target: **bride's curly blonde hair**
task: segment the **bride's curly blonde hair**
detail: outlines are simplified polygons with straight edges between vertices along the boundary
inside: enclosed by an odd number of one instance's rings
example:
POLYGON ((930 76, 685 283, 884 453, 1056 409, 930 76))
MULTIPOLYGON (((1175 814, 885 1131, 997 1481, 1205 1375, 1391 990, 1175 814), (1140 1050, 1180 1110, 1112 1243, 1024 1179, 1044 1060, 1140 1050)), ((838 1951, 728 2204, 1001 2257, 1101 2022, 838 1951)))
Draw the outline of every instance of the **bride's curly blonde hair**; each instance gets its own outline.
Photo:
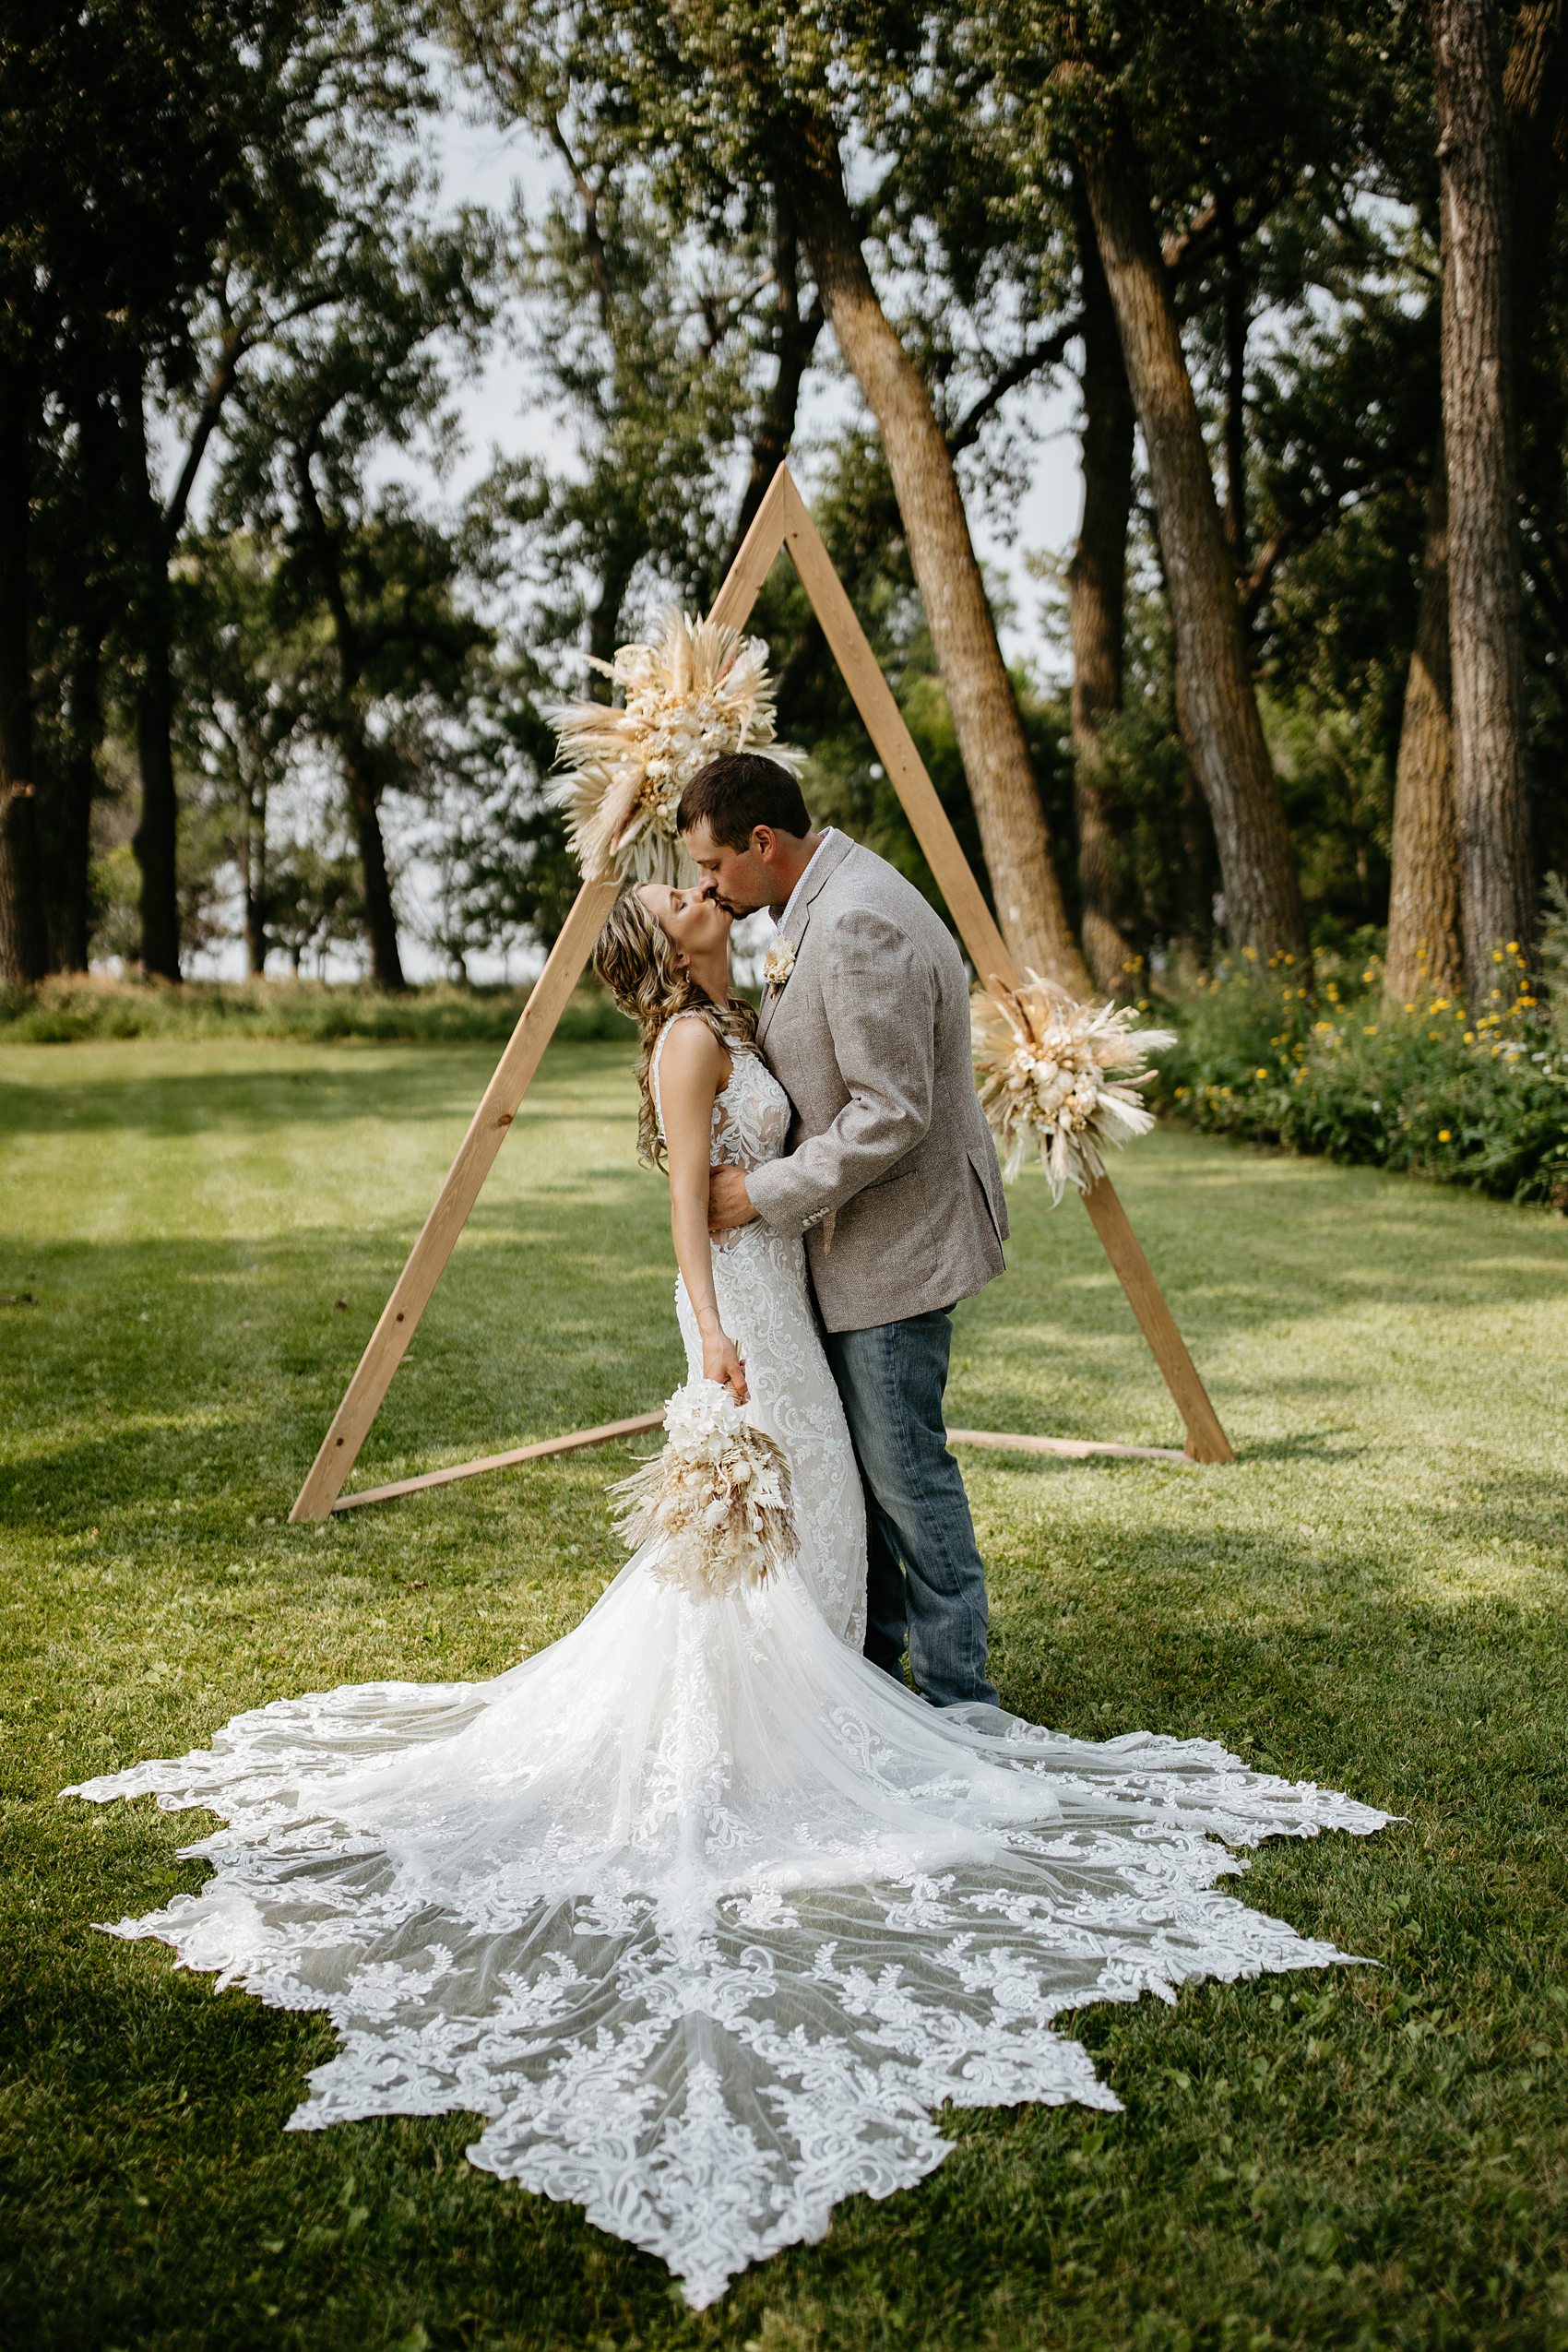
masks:
POLYGON ((754 1040, 758 1017, 750 1004, 732 996, 721 1006, 693 979, 673 942, 647 909, 635 888, 628 888, 616 902, 602 929, 593 955, 593 968, 622 1012, 637 1024, 642 1045, 636 1071, 639 1088, 638 1154, 644 1165, 664 1168, 667 1162, 652 1091, 651 1066, 659 1034, 676 1014, 697 1011, 722 1045, 746 1047, 754 1040))

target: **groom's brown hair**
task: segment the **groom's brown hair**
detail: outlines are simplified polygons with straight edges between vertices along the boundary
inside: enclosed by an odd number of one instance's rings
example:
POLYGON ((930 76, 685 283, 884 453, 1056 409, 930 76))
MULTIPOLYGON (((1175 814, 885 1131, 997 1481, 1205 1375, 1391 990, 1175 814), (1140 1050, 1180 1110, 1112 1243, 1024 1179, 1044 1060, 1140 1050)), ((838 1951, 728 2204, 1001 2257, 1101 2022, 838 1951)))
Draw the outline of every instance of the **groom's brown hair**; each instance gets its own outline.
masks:
POLYGON ((812 831, 812 822, 795 776, 777 760, 754 753, 721 754, 705 765, 684 788, 677 810, 677 829, 684 835, 706 822, 716 844, 737 849, 747 848, 754 828, 762 826, 801 838, 812 831))

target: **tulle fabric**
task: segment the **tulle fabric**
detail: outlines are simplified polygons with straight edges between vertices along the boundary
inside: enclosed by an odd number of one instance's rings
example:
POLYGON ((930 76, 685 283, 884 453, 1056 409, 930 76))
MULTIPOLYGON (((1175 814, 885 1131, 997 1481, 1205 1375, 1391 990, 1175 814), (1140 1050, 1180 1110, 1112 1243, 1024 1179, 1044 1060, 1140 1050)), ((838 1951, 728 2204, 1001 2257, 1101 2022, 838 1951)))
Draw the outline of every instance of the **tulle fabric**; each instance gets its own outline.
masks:
POLYGON ((745 2263, 826 2230, 834 2204, 856 2191, 881 2197, 922 2177, 946 2152, 932 2109, 1028 2100, 1118 2105, 1056 2018, 1085 2002, 1331 1962, 1344 1956, 1215 1891, 1239 1864, 1213 1841, 1380 1826, 1384 1817, 1333 1793, 1251 1774, 1218 1747, 1134 1736, 1097 1745, 1061 1739, 991 1710, 933 1711, 847 1649, 793 1574, 731 1598, 694 1599, 654 1576, 639 1556, 571 1636, 487 1685, 365 1685, 280 1702, 232 1720, 206 1752, 86 1783, 75 1794, 211 1807, 229 1825, 186 1849, 215 1868, 204 1889, 112 1931, 172 1942, 184 1962, 284 2008, 326 2010, 342 2042, 291 2121, 299 2130, 378 2114, 470 2109, 486 2120, 473 2162, 583 2208, 591 2221, 668 2262, 695 2307, 710 2303, 745 2263))
MULTIPOLYGON (((279 1702, 232 1719, 205 1751, 89 1781, 66 1794, 210 1809, 227 1825, 184 1850, 213 1866, 203 1888, 110 1932, 172 1943, 183 1962, 282 2008, 326 2011, 340 2041, 290 2121, 298 2130, 376 2115, 470 2110, 483 2120, 471 2160, 531 2189, 581 2204, 591 2222, 663 2259, 701 2308, 746 2263, 826 2231, 835 2204, 856 2192, 882 2197, 921 2178, 947 2153, 935 2109, 1028 2100, 1118 2106, 1057 2019, 1083 2003, 1344 1958, 1218 1890, 1241 1865, 1225 1847, 1336 1827, 1366 1834, 1385 1817, 1336 1793, 1251 1773, 1218 1746, 1134 1734, 1098 1745, 1062 1738, 991 1708, 932 1710, 858 1655, 858 1598, 843 1587, 859 1494, 846 1437, 817 1392, 820 1345, 799 1364, 800 1248, 758 1234, 722 1254, 725 1314, 738 1313, 758 1416, 819 1448, 837 1533, 762 1586, 696 1598, 658 1576, 645 1545, 571 1635, 488 1683, 359 1685, 279 1702), (770 1325, 790 1335, 783 1352, 753 1342, 770 1325)), ((737 1054, 738 1088, 761 1108, 761 1065, 737 1054)))

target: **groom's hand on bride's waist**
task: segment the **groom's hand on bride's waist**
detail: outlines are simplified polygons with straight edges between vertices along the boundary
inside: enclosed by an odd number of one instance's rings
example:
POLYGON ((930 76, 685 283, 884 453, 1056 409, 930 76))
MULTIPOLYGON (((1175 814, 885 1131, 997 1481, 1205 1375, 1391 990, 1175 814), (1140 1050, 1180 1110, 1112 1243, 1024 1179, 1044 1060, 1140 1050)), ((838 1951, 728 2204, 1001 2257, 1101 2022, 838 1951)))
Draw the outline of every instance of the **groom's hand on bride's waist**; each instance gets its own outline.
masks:
POLYGON ((724 1165, 711 1168, 708 1210, 709 1231, 718 1232, 750 1223, 758 1216, 750 1197, 744 1170, 735 1166, 724 1165))

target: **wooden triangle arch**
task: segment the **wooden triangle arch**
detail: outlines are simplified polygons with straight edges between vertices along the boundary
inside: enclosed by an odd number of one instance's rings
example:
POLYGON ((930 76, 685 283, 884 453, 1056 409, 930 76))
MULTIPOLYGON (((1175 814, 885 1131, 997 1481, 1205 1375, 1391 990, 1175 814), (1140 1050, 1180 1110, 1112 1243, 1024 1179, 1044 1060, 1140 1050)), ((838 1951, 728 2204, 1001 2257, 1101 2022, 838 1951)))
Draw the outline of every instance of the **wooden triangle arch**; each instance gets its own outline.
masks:
MULTIPOLYGON (((340 1492, 398 1365, 622 885, 613 878, 585 882, 525 1006, 291 1513, 292 1522, 321 1521, 331 1513, 659 1426, 662 1414, 650 1413, 344 1496, 340 1492)), ((742 628, 781 546, 789 552, 886 774, 891 779, 979 976, 1016 981, 1016 969, 802 496, 785 466, 779 467, 711 610, 712 622, 742 628)), ((1103 1178, 1082 1198, 1186 1425, 1185 1452, 995 1432, 952 1431, 954 1441, 1028 1451, 1227 1463, 1234 1457, 1171 1314, 1109 1179, 1103 1178)))

